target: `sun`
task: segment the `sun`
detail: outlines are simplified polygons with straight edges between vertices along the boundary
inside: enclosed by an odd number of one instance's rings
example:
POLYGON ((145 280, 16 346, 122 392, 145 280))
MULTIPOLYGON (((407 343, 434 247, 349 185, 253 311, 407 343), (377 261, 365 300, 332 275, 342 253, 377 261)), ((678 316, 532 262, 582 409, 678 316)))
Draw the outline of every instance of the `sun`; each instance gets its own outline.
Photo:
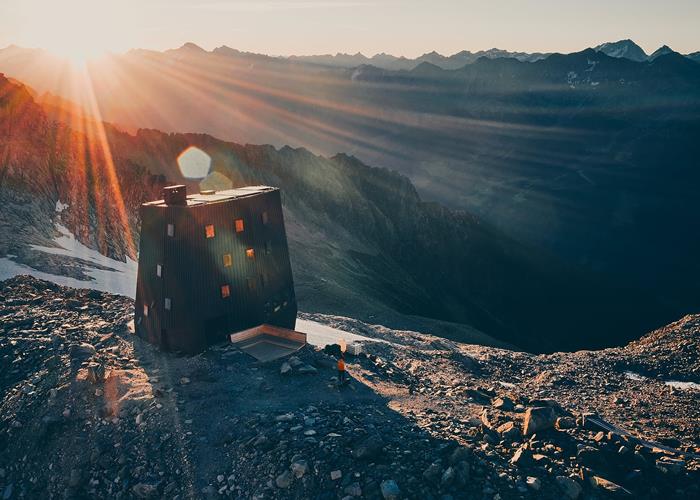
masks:
POLYGON ((55 55, 65 60, 78 67, 86 65, 88 61, 100 58, 108 53, 107 47, 101 47, 99 43, 94 43, 93 41, 79 40, 70 40, 64 39, 48 47, 48 50, 55 55))
POLYGON ((30 45, 44 48, 50 53, 78 65, 83 65, 91 59, 98 58, 108 52, 118 49, 123 43, 129 19, 125 18, 126 14, 117 8, 122 3, 105 0, 66 0, 46 2, 42 1, 40 7, 36 1, 26 0, 24 15, 27 19, 31 19, 31 30, 33 41, 30 45))

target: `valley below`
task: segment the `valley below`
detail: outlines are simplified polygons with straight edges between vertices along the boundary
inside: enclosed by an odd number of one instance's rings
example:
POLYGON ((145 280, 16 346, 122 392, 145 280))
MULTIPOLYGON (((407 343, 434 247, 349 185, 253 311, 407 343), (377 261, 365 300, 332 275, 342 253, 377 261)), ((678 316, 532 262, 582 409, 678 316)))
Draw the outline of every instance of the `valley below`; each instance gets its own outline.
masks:
POLYGON ((622 498, 694 498, 700 493, 699 348, 700 316, 689 316, 619 348, 538 355, 447 340, 422 331, 397 330, 341 316, 301 313, 304 322, 325 325, 326 331, 362 337, 363 354, 347 357, 351 385, 338 389, 334 376, 337 346, 308 345, 291 358, 261 365, 229 344, 218 345, 195 357, 182 357, 161 352, 132 334, 133 302, 129 298, 92 290, 71 289, 25 275, 0 282, 0 358, 4 367, 0 375, 0 493, 5 498, 355 498, 622 498))

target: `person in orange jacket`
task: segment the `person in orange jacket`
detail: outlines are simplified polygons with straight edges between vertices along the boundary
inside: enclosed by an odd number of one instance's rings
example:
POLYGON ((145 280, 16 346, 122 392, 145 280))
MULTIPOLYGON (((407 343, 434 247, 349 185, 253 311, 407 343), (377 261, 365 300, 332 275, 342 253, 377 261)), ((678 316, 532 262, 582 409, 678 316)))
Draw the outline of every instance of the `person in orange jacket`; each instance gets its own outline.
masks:
POLYGON ((338 376, 338 385, 344 385, 347 381, 347 375, 344 357, 344 353, 343 352, 337 362, 338 376))

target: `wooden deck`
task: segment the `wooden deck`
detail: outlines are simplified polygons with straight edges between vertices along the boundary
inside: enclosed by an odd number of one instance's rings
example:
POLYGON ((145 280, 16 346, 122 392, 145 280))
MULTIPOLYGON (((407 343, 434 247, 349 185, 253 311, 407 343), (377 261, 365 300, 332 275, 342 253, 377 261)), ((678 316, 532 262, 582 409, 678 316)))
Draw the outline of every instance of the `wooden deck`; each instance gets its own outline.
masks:
POLYGON ((267 362, 287 356, 297 351, 306 344, 306 334, 270 325, 265 324, 229 335, 232 343, 237 345, 241 350, 254 357, 261 362, 267 362))

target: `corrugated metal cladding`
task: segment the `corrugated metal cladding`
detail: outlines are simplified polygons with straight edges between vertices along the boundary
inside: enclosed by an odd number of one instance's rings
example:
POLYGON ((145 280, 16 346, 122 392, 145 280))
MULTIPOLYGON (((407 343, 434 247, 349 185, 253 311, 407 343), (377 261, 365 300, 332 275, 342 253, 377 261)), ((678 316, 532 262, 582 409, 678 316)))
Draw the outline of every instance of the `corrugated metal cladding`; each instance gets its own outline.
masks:
POLYGON ((136 333, 146 340, 168 350, 196 353, 212 344, 226 339, 230 333, 266 323, 294 329, 297 310, 279 189, 258 186, 219 192, 212 196, 198 195, 188 196, 188 205, 168 205, 163 202, 152 202, 141 206, 142 221, 135 314, 136 333), (162 271, 158 277, 158 264, 162 271))

